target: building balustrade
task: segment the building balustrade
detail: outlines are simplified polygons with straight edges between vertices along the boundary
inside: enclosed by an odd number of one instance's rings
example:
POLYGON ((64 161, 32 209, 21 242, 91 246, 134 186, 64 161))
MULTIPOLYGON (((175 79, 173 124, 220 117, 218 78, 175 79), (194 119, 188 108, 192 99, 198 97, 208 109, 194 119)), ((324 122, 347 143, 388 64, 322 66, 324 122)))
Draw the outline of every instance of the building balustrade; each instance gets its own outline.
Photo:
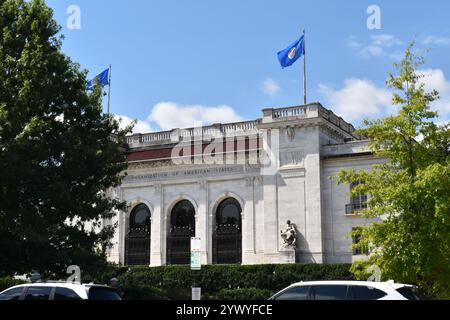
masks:
POLYGON ((181 129, 177 128, 170 131, 165 131, 142 134, 135 134, 127 137, 127 143, 130 148, 134 148, 177 143, 189 140, 205 140, 218 138, 239 137, 245 137, 259 134, 259 126, 282 121, 298 120, 320 118, 325 119, 347 133, 353 135, 355 128, 338 116, 318 103, 314 103, 303 106, 296 106, 284 108, 263 109, 263 118, 249 121, 245 121, 233 123, 217 124, 202 127, 181 129))
POLYGON ((255 121, 250 121, 234 123, 212 125, 198 128, 176 129, 169 131, 141 134, 137 134, 127 137, 127 143, 131 148, 173 143, 177 143, 186 140, 198 140, 216 138, 222 138, 242 136, 256 135, 258 132, 257 126, 260 120, 253 120, 255 121))

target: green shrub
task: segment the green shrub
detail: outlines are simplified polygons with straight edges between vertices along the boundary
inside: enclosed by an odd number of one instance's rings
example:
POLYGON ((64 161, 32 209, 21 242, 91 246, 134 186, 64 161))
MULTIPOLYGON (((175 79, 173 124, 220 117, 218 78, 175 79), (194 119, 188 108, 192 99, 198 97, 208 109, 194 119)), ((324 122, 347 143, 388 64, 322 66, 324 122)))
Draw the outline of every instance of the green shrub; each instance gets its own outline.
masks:
POLYGON ((1 292, 11 287, 25 283, 25 281, 19 280, 17 280, 11 277, 3 277, 5 278, 0 278, 0 292, 1 292))
POLYGON ((167 300, 167 294, 161 289, 148 286, 144 285, 140 286, 137 286, 124 288, 124 300, 167 300))
POLYGON ((271 297, 275 293, 270 290, 265 289, 247 288, 241 289, 225 289, 218 292, 215 297, 218 300, 266 300, 271 297))
POLYGON ((101 269, 101 271, 94 274, 86 273, 82 272, 81 275, 83 284, 84 283, 88 283, 92 282, 102 284, 109 284, 111 278, 117 278, 121 275, 127 272, 130 269, 127 267, 119 266, 111 264, 105 268, 101 269))
POLYGON ((266 299, 276 292, 296 282, 302 281, 323 280, 354 280, 353 276, 350 270, 350 265, 325 265, 313 264, 307 265, 294 264, 290 265, 211 265, 203 266, 201 271, 191 271, 189 266, 167 266, 150 268, 146 267, 138 267, 126 269, 122 268, 115 274, 123 286, 127 298, 134 299, 162 299, 187 300, 191 298, 191 287, 194 285, 202 288, 202 296, 211 299, 231 300, 238 299, 266 299), (143 291, 150 290, 148 295, 143 291))

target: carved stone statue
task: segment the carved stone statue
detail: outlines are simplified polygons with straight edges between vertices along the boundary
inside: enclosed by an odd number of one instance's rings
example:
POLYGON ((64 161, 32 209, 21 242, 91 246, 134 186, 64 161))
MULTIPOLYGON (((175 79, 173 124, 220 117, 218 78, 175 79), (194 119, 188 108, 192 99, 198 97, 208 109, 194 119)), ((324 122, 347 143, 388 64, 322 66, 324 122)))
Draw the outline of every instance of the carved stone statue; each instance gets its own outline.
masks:
POLYGON ((287 223, 287 227, 285 231, 281 231, 281 236, 284 242, 285 247, 287 248, 291 248, 295 249, 296 248, 297 240, 297 234, 295 226, 292 224, 290 220, 288 220, 287 223))

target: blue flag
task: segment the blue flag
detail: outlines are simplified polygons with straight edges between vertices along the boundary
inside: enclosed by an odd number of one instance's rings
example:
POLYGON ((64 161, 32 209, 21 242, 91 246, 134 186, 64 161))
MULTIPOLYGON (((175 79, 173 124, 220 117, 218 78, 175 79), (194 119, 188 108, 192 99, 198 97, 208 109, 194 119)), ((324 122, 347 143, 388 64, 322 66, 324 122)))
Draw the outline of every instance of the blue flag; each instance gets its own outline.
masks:
POLYGON ((99 84, 103 87, 107 85, 109 85, 109 69, 107 69, 101 73, 87 83, 87 90, 93 90, 96 85, 99 84))
POLYGON ((294 63, 305 54, 305 37, 304 34, 301 38, 282 51, 278 52, 278 58, 282 68, 285 68, 290 66, 294 63))

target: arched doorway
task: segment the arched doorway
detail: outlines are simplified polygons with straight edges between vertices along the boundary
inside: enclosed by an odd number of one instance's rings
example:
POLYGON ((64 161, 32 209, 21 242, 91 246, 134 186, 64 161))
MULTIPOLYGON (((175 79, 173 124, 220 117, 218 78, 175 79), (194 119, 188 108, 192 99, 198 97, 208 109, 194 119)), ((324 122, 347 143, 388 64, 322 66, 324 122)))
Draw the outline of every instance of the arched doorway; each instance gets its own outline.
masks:
POLYGON ((125 239, 125 265, 150 265, 150 259, 151 223, 151 213, 148 207, 144 204, 140 204, 135 207, 130 214, 129 223, 129 229, 125 239))
POLYGON ((173 207, 170 217, 170 227, 167 239, 167 264, 178 265, 190 264, 190 245, 191 237, 195 237, 195 209, 191 202, 187 200, 182 200, 173 207))
POLYGON ((216 211, 216 222, 213 235, 213 263, 218 264, 240 264, 242 261, 242 218, 241 214, 242 210, 241 206, 237 200, 233 198, 228 198, 220 203, 216 211))

